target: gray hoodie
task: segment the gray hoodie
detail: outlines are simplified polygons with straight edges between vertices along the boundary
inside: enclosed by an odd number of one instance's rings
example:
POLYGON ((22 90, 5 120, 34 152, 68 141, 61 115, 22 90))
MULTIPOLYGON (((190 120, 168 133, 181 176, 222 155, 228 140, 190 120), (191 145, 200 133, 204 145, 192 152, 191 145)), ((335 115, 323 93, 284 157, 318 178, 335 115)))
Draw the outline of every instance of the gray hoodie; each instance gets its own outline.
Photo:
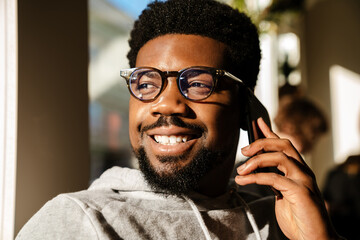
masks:
POLYGON ((153 191, 145 181, 139 170, 116 167, 108 170, 90 186, 88 190, 72 193, 62 194, 49 201, 32 217, 19 233, 16 239, 150 239, 286 239, 283 235, 277 224, 274 213, 274 197, 256 200, 249 194, 230 191, 218 198, 210 198, 196 193, 181 197, 153 191))

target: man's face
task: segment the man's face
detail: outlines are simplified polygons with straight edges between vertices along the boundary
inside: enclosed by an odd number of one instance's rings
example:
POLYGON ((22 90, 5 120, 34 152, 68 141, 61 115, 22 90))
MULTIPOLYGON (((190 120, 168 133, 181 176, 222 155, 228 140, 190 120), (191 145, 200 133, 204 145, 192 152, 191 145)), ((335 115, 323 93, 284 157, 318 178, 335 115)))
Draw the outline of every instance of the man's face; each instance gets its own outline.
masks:
MULTIPOLYGON (((203 178, 210 173, 213 183, 226 182, 232 169, 236 152, 239 130, 239 101, 236 95, 238 90, 236 85, 229 80, 219 79, 217 87, 210 97, 199 102, 195 102, 185 99, 178 89, 175 77, 168 77, 166 86, 158 97, 150 102, 143 102, 131 96, 129 107, 129 131, 131 144, 140 161, 146 161, 146 167, 150 168, 157 179, 168 178, 176 179, 180 173, 188 168, 198 168, 198 170, 190 171, 190 175, 196 175, 202 168, 205 172, 199 174, 197 178, 203 178), (205 170, 204 164, 213 166, 205 170)), ((202 66, 218 68, 222 68, 225 45, 213 39, 194 35, 171 34, 158 37, 146 43, 139 51, 136 61, 136 67, 153 67, 165 71, 176 71, 193 66, 202 66)), ((191 186, 191 184, 201 184, 201 179, 197 179, 197 183, 191 183, 188 188, 201 188, 201 186, 191 186)))

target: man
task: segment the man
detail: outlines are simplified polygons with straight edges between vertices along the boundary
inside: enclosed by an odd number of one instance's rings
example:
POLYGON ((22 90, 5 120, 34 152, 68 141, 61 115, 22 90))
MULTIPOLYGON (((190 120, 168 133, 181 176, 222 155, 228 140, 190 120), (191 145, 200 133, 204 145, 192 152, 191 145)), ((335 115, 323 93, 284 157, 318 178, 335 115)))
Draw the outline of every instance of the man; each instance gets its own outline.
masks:
POLYGON ((257 30, 248 18, 227 6, 211 0, 170 0, 166 2, 155 2, 149 5, 136 22, 129 41, 131 49, 128 56, 132 69, 122 70, 121 75, 127 79, 130 92, 129 128, 131 144, 138 160, 141 171, 115 167, 107 171, 86 191, 60 195, 46 204, 25 226, 19 234, 17 239, 282 239, 286 237, 292 239, 331 239, 337 237, 330 224, 313 175, 289 141, 279 139, 260 118, 258 123, 266 138, 255 142, 242 150, 245 156, 255 156, 239 168, 235 183, 242 185, 254 183, 272 186, 282 192, 282 197, 255 200, 251 195, 228 189, 229 177, 233 168, 240 128, 245 118, 246 88, 254 89, 259 67, 260 54, 257 30), (284 174, 263 173, 251 174, 257 167, 277 166, 284 174), (263 149, 265 153, 257 155, 263 149))

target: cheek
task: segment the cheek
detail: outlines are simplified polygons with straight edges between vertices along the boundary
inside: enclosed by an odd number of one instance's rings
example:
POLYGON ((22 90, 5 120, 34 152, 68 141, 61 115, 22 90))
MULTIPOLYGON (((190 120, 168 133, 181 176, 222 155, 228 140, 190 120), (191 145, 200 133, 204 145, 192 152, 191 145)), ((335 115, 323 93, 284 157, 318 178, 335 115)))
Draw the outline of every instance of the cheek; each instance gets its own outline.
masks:
POLYGON ((220 139, 220 142, 216 144, 224 145, 228 145, 238 141, 237 137, 238 137, 239 126, 238 113, 236 109, 225 109, 227 110, 219 111, 212 125, 214 127, 213 129, 214 139, 220 139))
POLYGON ((239 111, 235 106, 223 106, 215 105, 207 108, 203 108, 198 116, 202 122, 206 125, 208 130, 207 137, 207 143, 210 148, 219 150, 230 149, 234 147, 234 143, 236 145, 238 141, 239 131, 240 128, 239 111))
POLYGON ((138 129, 141 122, 143 122, 143 117, 145 116, 146 108, 145 108, 139 104, 137 100, 136 100, 131 97, 129 103, 129 136, 131 144, 135 150, 136 149, 141 145, 140 138, 140 133, 138 129))

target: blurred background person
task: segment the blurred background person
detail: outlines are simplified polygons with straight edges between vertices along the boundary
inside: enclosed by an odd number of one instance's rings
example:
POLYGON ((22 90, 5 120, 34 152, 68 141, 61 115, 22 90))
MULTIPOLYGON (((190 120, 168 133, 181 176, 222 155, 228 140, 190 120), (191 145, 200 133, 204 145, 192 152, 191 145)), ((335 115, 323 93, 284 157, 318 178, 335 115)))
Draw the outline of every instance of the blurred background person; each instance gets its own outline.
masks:
POLYGON ((321 136, 327 132, 328 126, 325 116, 320 108, 313 102, 305 97, 301 96, 298 94, 287 94, 280 96, 279 105, 279 109, 274 121, 277 133, 280 137, 289 139, 300 153, 304 155, 311 152, 313 147, 321 136))
POLYGON ((325 200, 330 217, 337 232, 348 239, 360 239, 360 233, 358 229, 360 225, 360 155, 352 155, 354 156, 349 156, 345 162, 337 166, 329 172, 323 191, 323 196, 325 200))
MULTIPOLYGON (((329 171, 323 188, 323 195, 330 217, 337 232, 345 237, 349 239, 360 239, 360 233, 358 229, 360 225, 360 154, 355 154, 349 156, 343 163, 339 164, 329 171)), ((360 133, 360 116, 359 118, 359 135, 360 133)))

